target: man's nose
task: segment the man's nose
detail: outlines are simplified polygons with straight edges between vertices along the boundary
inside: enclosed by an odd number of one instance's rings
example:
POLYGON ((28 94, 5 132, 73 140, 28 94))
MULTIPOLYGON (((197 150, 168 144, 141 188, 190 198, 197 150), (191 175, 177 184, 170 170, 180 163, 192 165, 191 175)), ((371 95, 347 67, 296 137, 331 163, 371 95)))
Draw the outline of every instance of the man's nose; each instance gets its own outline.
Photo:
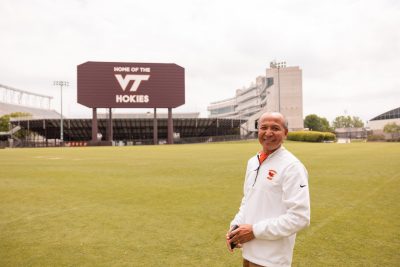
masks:
POLYGON ((270 129, 266 129, 265 131, 265 135, 270 136, 268 135, 272 135, 273 131, 270 129))

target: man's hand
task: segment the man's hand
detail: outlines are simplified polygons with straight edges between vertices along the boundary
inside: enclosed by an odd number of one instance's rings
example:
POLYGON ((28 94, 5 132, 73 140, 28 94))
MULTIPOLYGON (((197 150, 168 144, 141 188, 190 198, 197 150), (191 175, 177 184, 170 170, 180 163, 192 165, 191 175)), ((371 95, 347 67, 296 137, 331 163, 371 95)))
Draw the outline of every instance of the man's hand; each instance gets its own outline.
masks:
POLYGON ((233 252, 233 249, 231 247, 230 237, 233 226, 228 230, 228 232, 226 234, 226 243, 227 247, 230 252, 233 252))
POLYGON ((250 241, 255 238, 254 233, 253 235, 252 225, 248 224, 239 225, 239 226, 240 227, 233 231, 229 230, 226 235, 226 243, 229 251, 232 252, 233 250, 230 245, 231 243, 235 243, 237 248, 241 248, 243 243, 249 242, 250 241))

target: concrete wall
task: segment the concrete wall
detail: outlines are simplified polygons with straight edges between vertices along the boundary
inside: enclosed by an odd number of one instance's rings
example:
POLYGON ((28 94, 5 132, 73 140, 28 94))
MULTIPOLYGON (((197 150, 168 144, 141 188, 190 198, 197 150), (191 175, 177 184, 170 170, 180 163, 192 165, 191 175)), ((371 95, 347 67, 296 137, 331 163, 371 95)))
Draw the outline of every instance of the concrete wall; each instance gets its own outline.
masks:
POLYGON ((266 111, 279 111, 287 117, 289 125, 289 129, 294 130, 303 129, 303 109, 302 86, 302 70, 298 67, 288 67, 284 68, 275 68, 267 69, 266 72, 267 77, 274 77, 274 85, 269 88, 268 103, 267 101, 266 111))
POLYGON ((400 125, 400 118, 396 118, 398 119, 394 119, 380 120, 368 121, 367 126, 368 127, 373 130, 383 130, 384 126, 389 123, 397 123, 395 124, 400 125))

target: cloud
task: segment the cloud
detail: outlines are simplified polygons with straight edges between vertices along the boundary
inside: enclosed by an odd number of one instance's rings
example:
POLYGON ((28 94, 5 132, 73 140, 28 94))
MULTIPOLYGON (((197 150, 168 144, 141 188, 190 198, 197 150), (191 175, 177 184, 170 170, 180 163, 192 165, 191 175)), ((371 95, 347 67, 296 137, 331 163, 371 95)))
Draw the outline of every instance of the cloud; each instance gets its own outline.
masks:
POLYGON ((400 5, 398 1, 351 1, 345 0, 331 1, 289 0, 279 1, 189 1, 172 0, 168 1, 53 1, 6 1, 0 2, 0 27, 2 34, 0 45, 0 83, 23 89, 55 96, 54 107, 58 108, 58 94, 51 82, 56 79, 67 79, 72 83, 65 96, 66 101, 71 101, 71 113, 75 116, 81 113, 90 115, 86 109, 76 103, 76 66, 87 61, 158 62, 175 63, 184 67, 186 72, 186 105, 178 110, 199 110, 206 114, 206 106, 211 102, 235 96, 236 89, 249 85, 259 75, 263 75, 271 60, 284 60, 290 65, 300 66, 303 72, 304 115, 312 113, 333 117, 344 109, 366 119, 387 108, 393 108, 393 99, 399 99, 399 83, 397 66, 400 61, 400 5))

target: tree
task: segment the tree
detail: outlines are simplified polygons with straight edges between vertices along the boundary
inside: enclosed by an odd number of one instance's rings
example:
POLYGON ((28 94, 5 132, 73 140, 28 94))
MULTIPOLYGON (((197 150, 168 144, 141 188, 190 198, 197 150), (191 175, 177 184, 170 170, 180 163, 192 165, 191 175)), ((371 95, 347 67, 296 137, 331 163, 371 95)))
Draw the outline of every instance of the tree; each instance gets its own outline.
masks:
POLYGON ((331 129, 328 121, 326 118, 320 117, 315 114, 309 114, 311 115, 307 115, 304 120, 304 127, 307 128, 308 128, 313 131, 317 131, 326 132, 331 131, 331 129))
POLYGON ((324 129, 321 131, 326 132, 330 132, 332 131, 332 127, 331 129, 329 122, 326 118, 322 117, 319 119, 321 119, 321 123, 323 127, 322 129, 324 129))
MULTIPOLYGON (((33 116, 29 113, 21 112, 15 112, 13 113, 4 115, 0 117, 0 131, 4 132, 8 132, 10 130, 9 127, 9 123, 11 118, 25 117, 29 117, 33 116)), ((27 135, 29 133, 21 133, 23 132, 19 133, 18 132, 17 136, 20 137, 27 135)))
POLYGON ((395 139, 395 136, 399 134, 400 132, 400 125, 397 125, 394 121, 393 123, 389 123, 385 125, 383 130, 386 134, 387 133, 391 134, 391 139, 395 139))
POLYGON ((4 115, 0 117, 0 131, 5 132, 6 132, 10 129, 9 128, 10 115, 4 115))
POLYGON ((352 119, 352 123, 354 128, 360 128, 364 127, 364 123, 363 122, 359 117, 355 116, 353 116, 352 119))
POLYGON ((349 116, 339 116, 335 118, 332 123, 333 128, 350 128, 351 126, 351 117, 349 116))
POLYGON ((311 115, 307 115, 304 120, 304 126, 305 128, 309 128, 310 130, 319 131, 320 127, 320 118, 315 114, 309 114, 311 115))
POLYGON ((364 127, 364 124, 360 118, 356 116, 351 117, 349 116, 337 116, 332 123, 333 128, 359 128, 364 127))

